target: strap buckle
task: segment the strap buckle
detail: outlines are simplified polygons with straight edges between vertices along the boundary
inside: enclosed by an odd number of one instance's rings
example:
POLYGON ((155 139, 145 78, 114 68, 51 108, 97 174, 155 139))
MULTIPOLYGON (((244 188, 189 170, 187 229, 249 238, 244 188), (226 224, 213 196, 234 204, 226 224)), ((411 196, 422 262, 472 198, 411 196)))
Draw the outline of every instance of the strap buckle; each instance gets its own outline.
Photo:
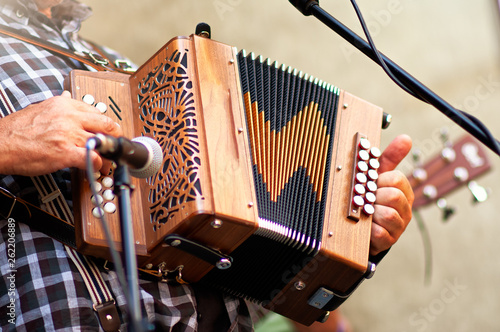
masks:
POLYGON ((133 67, 130 62, 130 61, 123 59, 118 59, 116 60, 115 61, 115 66, 120 69, 127 72, 135 72, 134 68, 133 67))
POLYGON ((105 58, 98 54, 90 52, 91 51, 83 51, 83 53, 89 57, 94 63, 102 66, 105 67, 109 65, 109 61, 105 58))
POLYGON ((2 210, 0 210, 0 216, 5 219, 9 219, 14 209, 14 207, 17 201, 17 197, 9 191, 6 189, 2 187, 0 187, 0 193, 5 195, 6 196, 10 197, 13 201, 8 213, 6 216, 2 213, 2 210))
POLYGON ((116 307, 116 303, 114 299, 105 303, 97 304, 93 304, 93 309, 97 314, 102 327, 105 332, 114 332, 119 331, 120 325, 121 324, 118 312, 116 307))

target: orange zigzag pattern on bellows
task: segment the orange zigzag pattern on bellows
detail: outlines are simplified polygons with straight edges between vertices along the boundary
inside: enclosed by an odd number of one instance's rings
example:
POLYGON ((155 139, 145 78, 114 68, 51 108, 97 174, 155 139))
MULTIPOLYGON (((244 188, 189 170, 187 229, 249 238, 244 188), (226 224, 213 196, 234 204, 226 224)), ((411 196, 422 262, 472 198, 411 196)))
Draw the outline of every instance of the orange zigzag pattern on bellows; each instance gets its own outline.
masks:
POLYGON ((329 141, 329 136, 321 114, 318 110, 318 103, 310 102, 308 106, 298 113, 278 132, 270 130, 270 121, 264 122, 264 112, 258 112, 258 102, 251 102, 251 93, 247 92, 244 97, 249 133, 253 161, 267 186, 272 201, 276 202, 278 197, 293 174, 300 166, 304 167, 317 195, 317 201, 321 201, 324 183, 325 167, 329 141))

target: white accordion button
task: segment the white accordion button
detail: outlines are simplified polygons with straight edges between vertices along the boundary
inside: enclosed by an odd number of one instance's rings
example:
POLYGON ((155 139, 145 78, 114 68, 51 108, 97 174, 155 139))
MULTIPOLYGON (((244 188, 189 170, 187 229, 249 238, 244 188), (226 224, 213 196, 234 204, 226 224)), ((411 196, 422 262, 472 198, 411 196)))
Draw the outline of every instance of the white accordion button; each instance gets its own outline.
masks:
POLYGON ((89 105, 93 105, 95 101, 95 99, 92 95, 88 94, 87 94, 82 97, 82 101, 89 105))
POLYGON ((112 190, 110 189, 103 191, 103 198, 107 201, 112 201, 115 197, 115 196, 112 190))
POLYGON ((353 199, 353 204, 358 207, 360 207, 364 205, 364 199, 360 196, 354 196, 353 199))
POLYGON ((95 205, 100 205, 102 204, 104 200, 102 196, 100 195, 96 195, 98 196, 92 196, 91 198, 91 202, 95 205))
POLYGON ((379 177, 379 175, 377 171, 373 169, 370 169, 367 173, 369 179, 373 181, 376 181, 379 177))
POLYGON ((107 213, 111 214, 115 212, 116 212, 116 205, 112 203, 106 203, 104 206, 104 211, 107 213))
POLYGON ((374 193, 370 192, 368 192, 367 194, 366 192, 365 199, 366 201, 371 204, 375 203, 376 199, 376 195, 374 193))
POLYGON ((112 188, 114 184, 113 179, 110 177, 104 177, 101 182, 102 182, 102 185, 106 188, 112 188))
POLYGON ((95 108, 97 108, 102 114, 106 113, 107 109, 107 105, 106 104, 102 102, 98 102, 95 106, 95 108))
POLYGON ((368 182, 367 182, 366 186, 368 190, 368 191, 373 192, 375 192, 378 188, 377 184, 375 182, 371 181, 370 181, 368 182))
POLYGON ((356 176, 356 180, 358 183, 365 184, 367 181, 367 176, 363 173, 357 173, 356 176))
POLYGON ((97 192, 100 192, 102 190, 102 186, 100 182, 95 181, 94 183, 94 187, 97 192))
POLYGON ((359 147, 364 150, 369 150, 371 146, 371 144, 369 140, 365 138, 361 138, 359 143, 359 147))
POLYGON ((366 204, 365 206, 364 204, 363 211, 368 215, 373 215, 375 211, 374 206, 370 204, 366 204))
POLYGON ((99 218, 103 216, 103 210, 99 207, 97 207, 92 210, 92 213, 95 218, 99 218))
POLYGON ((354 188, 354 190, 355 194, 360 195, 364 195, 366 192, 366 187, 361 184, 356 184, 354 188))

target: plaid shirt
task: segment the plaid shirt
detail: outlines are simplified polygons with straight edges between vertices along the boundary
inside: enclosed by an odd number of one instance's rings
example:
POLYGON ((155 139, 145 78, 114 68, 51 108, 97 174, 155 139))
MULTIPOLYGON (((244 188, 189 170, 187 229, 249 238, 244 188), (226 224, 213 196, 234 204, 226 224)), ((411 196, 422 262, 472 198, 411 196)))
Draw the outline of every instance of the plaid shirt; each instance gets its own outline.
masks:
MULTIPOLYGON (((91 331, 101 330, 88 292, 79 273, 61 244, 42 233, 33 231, 20 220, 16 220, 14 229, 6 220, 0 220, 0 261, 0 329, 4 331, 72 331, 76 330, 91 331), (9 264, 9 242, 15 232, 15 267, 9 264)), ((30 44, 0 35, 0 83, 17 111, 29 105, 62 93, 64 77, 73 69, 85 66, 53 54, 30 44)), ((92 13, 89 8, 73 0, 64 0, 61 5, 54 8, 52 21, 38 12, 34 0, 2 0, 0 6, 0 24, 7 25, 71 50, 90 49, 77 35, 81 22, 92 13)), ((153 282, 140 279, 140 294, 143 317, 155 320, 174 331, 197 331, 199 316, 195 294, 191 286, 153 282)), ((219 294, 213 297, 216 301, 224 301, 232 331, 248 331, 252 329, 247 308, 242 300, 219 294)), ((29 178, 0 175, 0 186, 36 204, 38 195, 29 178)), ((103 277, 112 291, 120 312, 127 312, 123 293, 114 272, 101 270, 103 277)), ((61 190, 69 196, 70 182, 67 170, 53 174, 61 190)), ((215 295, 213 291, 202 288, 202 294, 215 295)), ((121 331, 126 331, 126 324, 122 324, 121 331)))

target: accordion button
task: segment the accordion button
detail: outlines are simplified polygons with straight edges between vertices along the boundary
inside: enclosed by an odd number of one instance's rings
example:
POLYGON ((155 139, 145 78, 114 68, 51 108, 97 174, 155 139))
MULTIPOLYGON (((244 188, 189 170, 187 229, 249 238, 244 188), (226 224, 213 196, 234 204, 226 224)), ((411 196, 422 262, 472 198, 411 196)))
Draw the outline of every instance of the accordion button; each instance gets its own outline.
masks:
POLYGON ((375 147, 374 147, 370 149, 370 155, 374 158, 379 158, 381 155, 381 150, 379 148, 375 147))
POLYGON ((101 195, 91 196, 91 201, 94 205, 98 205, 102 204, 104 200, 102 196, 101 195))
POLYGON ((103 191, 103 197, 106 201, 110 201, 114 199, 115 197, 115 196, 112 190, 110 189, 103 191))
POLYGON ((368 215, 373 215, 375 211, 374 206, 370 204, 366 204, 365 206, 364 204, 363 211, 368 215))
POLYGON ((373 181, 368 181, 366 185, 366 189, 367 188, 369 192, 375 192, 378 188, 377 184, 373 181))
POLYGON ((379 177, 379 175, 377 171, 373 169, 372 169, 367 172, 367 174, 368 178, 372 180, 372 181, 376 181, 379 177))
POLYGON ((376 195, 374 193, 370 192, 368 192, 367 194, 366 192, 365 198, 366 202, 367 202, 371 204, 375 203, 376 199, 376 195))
POLYGON ((354 196, 353 199, 353 204, 358 207, 359 207, 363 206, 365 202, 364 201, 363 197, 359 196, 354 196))
POLYGON ((365 184, 367 181, 367 176, 363 173, 357 173, 356 176, 356 180, 358 183, 365 184))
POLYGON ((95 99, 92 95, 88 94, 87 94, 82 97, 82 101, 89 105, 93 105, 95 101, 95 99))
POLYGON ((99 207, 97 207, 92 210, 92 214, 95 218, 99 218, 103 216, 103 210, 99 207))
POLYGON ((104 206, 104 211, 107 213, 111 214, 115 212, 116 212, 116 205, 112 203, 106 203, 104 206))
POLYGON ((364 150, 369 150, 371 146, 371 144, 369 140, 365 138, 361 138, 359 143, 359 147, 364 150))
POLYGON ((370 159, 369 164, 370 168, 373 169, 378 169, 380 166, 380 164, 378 160, 376 159, 370 159))
POLYGON ((104 177, 101 182, 102 182, 102 184, 105 188, 109 188, 113 187, 114 183, 112 178, 110 177, 104 177))
POLYGON ((357 167, 358 171, 363 172, 367 172, 369 168, 367 163, 364 161, 359 161, 357 165, 357 167))
POLYGON ((364 195, 366 193, 366 189, 364 185, 360 184, 356 184, 354 188, 354 190, 355 194, 360 195, 364 195))
POLYGON ((96 108, 103 114, 106 113, 107 109, 107 105, 105 103, 101 102, 100 102, 96 104, 95 107, 96 108))
POLYGON ((102 184, 99 182, 95 181, 94 183, 94 187, 97 192, 100 192, 102 189, 102 184))
POLYGON ((360 150, 358 154, 358 158, 363 161, 368 161, 370 157, 370 154, 365 150, 360 150))

